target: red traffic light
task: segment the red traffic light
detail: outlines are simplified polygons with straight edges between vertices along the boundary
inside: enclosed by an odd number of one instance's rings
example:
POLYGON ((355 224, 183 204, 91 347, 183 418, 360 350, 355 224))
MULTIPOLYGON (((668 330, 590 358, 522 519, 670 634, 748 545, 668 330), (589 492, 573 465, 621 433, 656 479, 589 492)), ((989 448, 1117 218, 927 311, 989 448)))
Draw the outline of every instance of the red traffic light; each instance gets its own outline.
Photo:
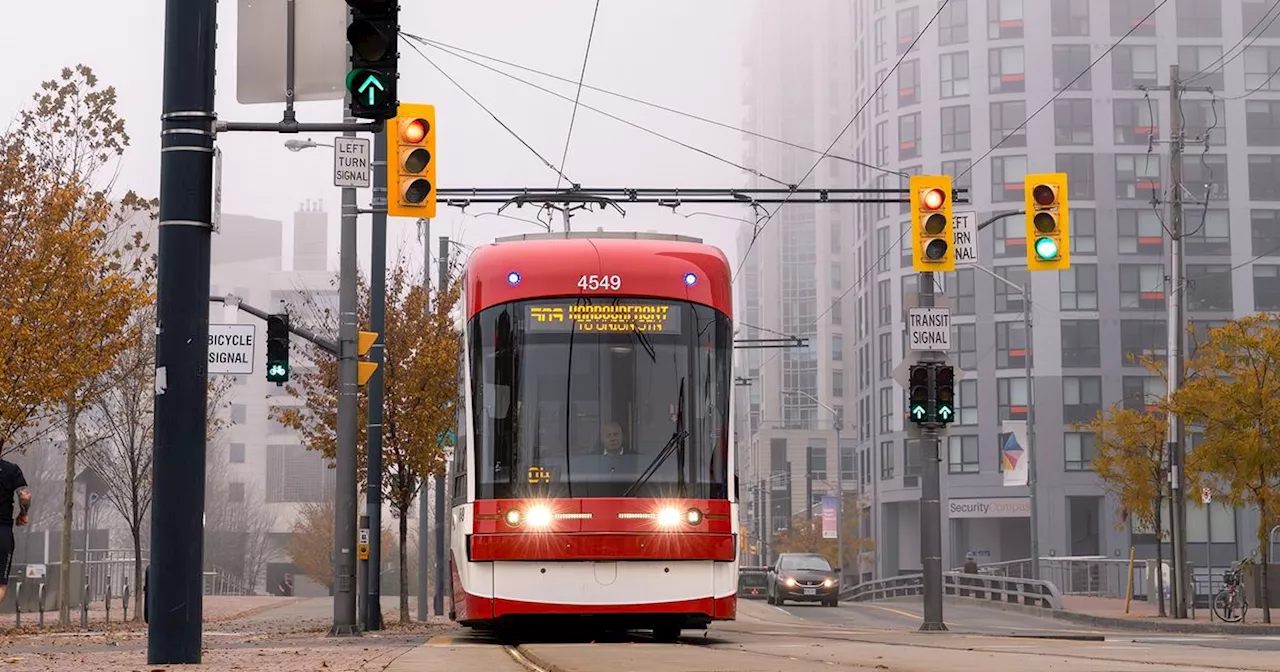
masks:
POLYGON ((1057 199, 1056 191, 1048 185, 1041 184, 1034 187, 1032 196, 1037 205, 1043 207, 1047 207, 1053 204, 1057 199))
POLYGON ((937 369, 935 373, 935 380, 938 385, 951 385, 954 379, 954 368, 947 366, 942 366, 937 369))
POLYGON ((943 207, 946 200, 946 196, 943 190, 935 188, 924 191, 921 198, 923 207, 930 210, 937 210, 943 207))
POLYGON ((425 137, 429 129, 429 125, 427 121, 423 119, 414 119, 402 127, 401 133, 401 137, 405 142, 414 143, 421 142, 425 137))

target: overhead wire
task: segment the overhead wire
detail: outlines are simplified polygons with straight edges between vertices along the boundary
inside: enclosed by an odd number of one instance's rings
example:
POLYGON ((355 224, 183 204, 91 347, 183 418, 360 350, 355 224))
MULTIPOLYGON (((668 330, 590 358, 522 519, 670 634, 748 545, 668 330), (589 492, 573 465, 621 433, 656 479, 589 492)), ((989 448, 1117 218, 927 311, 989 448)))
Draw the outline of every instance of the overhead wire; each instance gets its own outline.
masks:
MULTIPOLYGON (((600 0, 596 0, 584 55, 573 106, 560 165, 565 166, 572 136, 573 128, 580 101, 581 92, 594 34, 600 4, 600 0)), ((556 189, 560 189, 562 174, 557 180, 556 189)))
POLYGON ((1274 16, 1250 39, 1250 35, 1254 30, 1258 29, 1271 13, 1280 7, 1280 0, 1276 0, 1272 5, 1252 27, 1246 31, 1239 41, 1223 52, 1223 54, 1197 72, 1185 78, 1185 82, 1189 84, 1197 80, 1223 70, 1227 65, 1241 56, 1265 33, 1276 20, 1280 18, 1280 12, 1274 16), (1249 44, 1244 44, 1245 40, 1249 40, 1249 44), (1232 51, 1236 53, 1228 58, 1232 51))

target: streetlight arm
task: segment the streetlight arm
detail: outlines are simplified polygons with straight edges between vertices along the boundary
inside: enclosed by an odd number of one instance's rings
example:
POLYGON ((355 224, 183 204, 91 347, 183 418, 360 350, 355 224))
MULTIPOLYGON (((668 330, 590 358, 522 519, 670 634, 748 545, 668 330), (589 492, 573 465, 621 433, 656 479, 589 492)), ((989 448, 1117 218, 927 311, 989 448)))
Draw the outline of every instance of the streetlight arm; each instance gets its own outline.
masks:
POLYGON ((838 432, 843 426, 842 414, 826 404, 822 402, 813 395, 802 390, 794 389, 786 389, 784 392, 801 395, 807 397, 816 404, 833 414, 835 418, 835 428, 838 432))
POLYGON ((972 264, 971 267, 979 270, 1009 287, 1011 287, 1019 293, 1024 293, 1024 288, 1023 286, 1010 281, 1002 277, 990 270, 978 264, 972 264))
POLYGON ((1011 217, 1025 214, 1025 211, 1020 210, 1018 211, 1010 211, 1002 213, 998 213, 989 219, 977 225, 975 231, 980 231, 995 222, 1004 219, 1011 217))

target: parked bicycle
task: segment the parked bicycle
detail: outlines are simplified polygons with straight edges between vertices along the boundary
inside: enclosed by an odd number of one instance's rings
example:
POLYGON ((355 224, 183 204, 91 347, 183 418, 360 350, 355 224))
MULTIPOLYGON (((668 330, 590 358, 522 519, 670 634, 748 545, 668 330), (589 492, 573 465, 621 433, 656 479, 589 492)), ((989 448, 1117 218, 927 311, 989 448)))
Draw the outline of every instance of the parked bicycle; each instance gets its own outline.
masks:
POLYGON ((1242 584, 1242 570, 1237 566, 1224 572, 1223 579, 1223 587, 1214 597, 1212 604, 1212 613, 1223 622, 1242 622, 1248 609, 1248 603, 1242 584))

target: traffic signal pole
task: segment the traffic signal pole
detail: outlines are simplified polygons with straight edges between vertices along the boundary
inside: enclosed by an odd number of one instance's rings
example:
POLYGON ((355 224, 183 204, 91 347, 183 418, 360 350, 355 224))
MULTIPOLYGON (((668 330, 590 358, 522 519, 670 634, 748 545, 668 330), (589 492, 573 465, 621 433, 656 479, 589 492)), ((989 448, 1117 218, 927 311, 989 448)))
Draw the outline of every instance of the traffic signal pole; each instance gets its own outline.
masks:
MULTIPOLYGON (((940 440, 939 429, 936 425, 929 424, 921 426, 921 454, 923 462, 923 474, 920 505, 920 540, 923 575, 923 618, 919 631, 948 631, 943 618, 942 555, 940 460, 940 440)), ((918 276, 918 297, 920 307, 934 307, 934 272, 920 272, 918 276)), ((926 351, 920 353, 921 362, 942 361, 936 352, 926 351)))
POLYGON ((203 583, 203 524, 206 466, 208 307, 205 297, 209 295, 215 141, 216 0, 166 0, 165 14, 157 286, 157 326, 152 492, 148 613, 162 615, 148 620, 147 665, 196 664, 201 663, 203 583))
POLYGON ((370 302, 370 331, 378 334, 369 359, 378 366, 369 381, 367 423, 367 477, 366 510, 369 519, 370 543, 365 579, 366 585, 361 587, 365 594, 363 624, 365 631, 383 630, 380 594, 381 561, 382 462, 383 402, 384 395, 386 254, 387 240, 387 216, 385 207, 387 194, 387 148, 384 131, 375 135, 373 140, 371 261, 370 302))
MULTIPOLYGON (((435 487, 434 496, 434 556, 435 560, 434 577, 433 613, 438 616, 444 614, 445 572, 445 505, 445 478, 433 474, 432 479, 435 487)), ((449 261, 450 257, 449 238, 442 235, 439 244, 439 271, 438 296, 444 296, 449 284, 449 261)), ((457 375, 462 376, 460 370, 457 375)))

